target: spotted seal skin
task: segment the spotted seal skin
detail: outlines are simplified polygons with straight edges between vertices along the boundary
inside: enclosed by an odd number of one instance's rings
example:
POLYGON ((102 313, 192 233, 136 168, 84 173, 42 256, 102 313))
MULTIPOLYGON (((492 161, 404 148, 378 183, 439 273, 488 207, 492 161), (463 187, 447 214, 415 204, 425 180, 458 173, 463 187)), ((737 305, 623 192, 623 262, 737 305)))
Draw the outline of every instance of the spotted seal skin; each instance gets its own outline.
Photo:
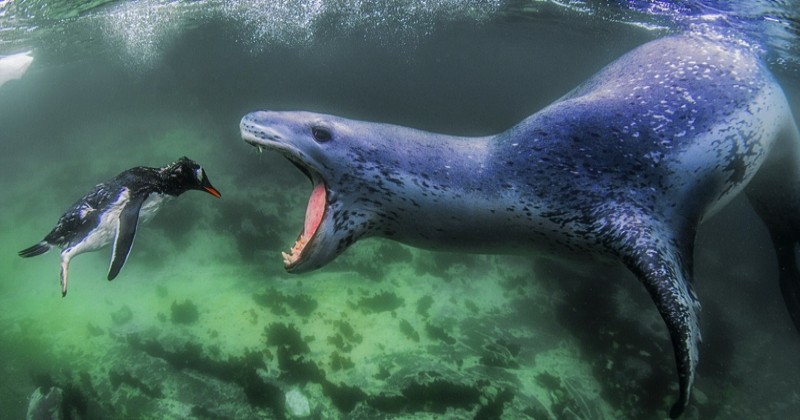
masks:
POLYGON ((243 118, 240 125, 243 140, 257 148, 280 152, 308 175, 314 185, 302 232, 291 252, 283 255, 287 271, 298 273, 323 267, 361 237, 382 236, 423 248, 463 250, 477 252, 563 255, 578 254, 620 261, 638 277, 653 299, 670 332, 679 377, 679 397, 669 415, 677 418, 688 404, 698 358, 700 305, 691 287, 694 236, 698 225, 744 190, 772 233, 781 267, 781 287, 796 324, 800 326, 800 278, 794 259, 794 248, 800 235, 800 160, 797 129, 782 90, 760 61, 748 49, 695 34, 683 34, 652 41, 621 57, 567 95, 504 132, 492 136, 468 138, 435 134, 398 126, 357 121, 307 112, 253 112, 243 118))

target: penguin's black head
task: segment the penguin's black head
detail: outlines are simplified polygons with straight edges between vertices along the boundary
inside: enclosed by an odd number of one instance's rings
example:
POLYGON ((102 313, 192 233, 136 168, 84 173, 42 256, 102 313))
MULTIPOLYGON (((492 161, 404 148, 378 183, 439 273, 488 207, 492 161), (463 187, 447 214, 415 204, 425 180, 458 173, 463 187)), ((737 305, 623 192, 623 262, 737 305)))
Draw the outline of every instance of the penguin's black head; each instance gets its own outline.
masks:
POLYGON ((188 190, 199 190, 204 191, 218 198, 222 195, 212 186, 202 167, 194 161, 184 156, 169 165, 163 169, 164 181, 166 184, 166 192, 173 195, 179 195, 188 190))

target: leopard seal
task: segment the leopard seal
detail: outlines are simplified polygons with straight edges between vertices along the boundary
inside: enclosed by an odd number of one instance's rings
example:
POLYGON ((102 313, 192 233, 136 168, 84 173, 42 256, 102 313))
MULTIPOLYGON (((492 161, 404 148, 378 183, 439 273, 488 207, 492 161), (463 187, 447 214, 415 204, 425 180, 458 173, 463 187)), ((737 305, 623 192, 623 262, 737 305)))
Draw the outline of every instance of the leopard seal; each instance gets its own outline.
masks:
POLYGON ((699 357, 698 299, 692 289, 693 249, 697 226, 740 193, 745 193, 771 233, 781 268, 780 284, 791 316, 800 329, 800 275, 793 256, 800 234, 800 136, 781 87, 751 48, 702 34, 686 33, 651 41, 622 56, 563 97, 500 134, 478 137, 457 137, 393 125, 356 121, 318 113, 258 111, 245 115, 239 124, 244 141, 260 149, 283 154, 309 177, 313 185, 303 229, 291 251, 284 254, 285 269, 296 274, 322 267, 359 239, 377 235, 422 248, 565 256, 576 254, 620 261, 638 278, 650 294, 669 331, 677 366, 680 395, 670 411, 671 418, 680 416, 688 404, 699 357))

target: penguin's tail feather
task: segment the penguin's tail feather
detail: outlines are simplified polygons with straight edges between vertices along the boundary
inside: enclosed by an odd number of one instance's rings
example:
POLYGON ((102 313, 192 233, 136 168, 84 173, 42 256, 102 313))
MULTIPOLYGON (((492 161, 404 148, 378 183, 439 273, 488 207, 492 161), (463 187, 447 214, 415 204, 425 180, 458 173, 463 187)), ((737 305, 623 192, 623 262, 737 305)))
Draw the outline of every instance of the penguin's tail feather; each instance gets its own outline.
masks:
POLYGON ((18 252, 18 256, 25 258, 37 256, 45 253, 49 251, 52 247, 47 241, 42 241, 28 248, 22 250, 18 252))

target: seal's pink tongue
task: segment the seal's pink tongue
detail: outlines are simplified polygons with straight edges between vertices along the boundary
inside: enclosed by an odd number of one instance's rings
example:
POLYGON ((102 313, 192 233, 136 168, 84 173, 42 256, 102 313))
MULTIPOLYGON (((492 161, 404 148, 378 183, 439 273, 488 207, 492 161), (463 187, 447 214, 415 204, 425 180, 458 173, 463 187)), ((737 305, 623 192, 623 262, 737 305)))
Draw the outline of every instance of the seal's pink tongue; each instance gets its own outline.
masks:
POLYGON ((293 246, 289 253, 282 253, 283 260, 286 267, 290 267, 300 259, 303 251, 321 224, 325 212, 326 200, 326 189, 324 183, 318 183, 314 188, 311 194, 306 211, 304 229, 293 246))
POLYGON ((309 199, 309 202, 306 210, 304 231, 303 236, 308 240, 315 233, 321 222, 324 214, 326 201, 326 189, 324 183, 318 183, 314 188, 309 199))
POLYGON ((321 182, 314 186, 314 191, 311 192, 311 196, 308 200, 308 207, 306 207, 306 221, 302 232, 289 253, 283 252, 283 264, 287 267, 294 265, 300 258, 306 246, 322 222, 322 217, 325 216, 325 184, 321 182))

